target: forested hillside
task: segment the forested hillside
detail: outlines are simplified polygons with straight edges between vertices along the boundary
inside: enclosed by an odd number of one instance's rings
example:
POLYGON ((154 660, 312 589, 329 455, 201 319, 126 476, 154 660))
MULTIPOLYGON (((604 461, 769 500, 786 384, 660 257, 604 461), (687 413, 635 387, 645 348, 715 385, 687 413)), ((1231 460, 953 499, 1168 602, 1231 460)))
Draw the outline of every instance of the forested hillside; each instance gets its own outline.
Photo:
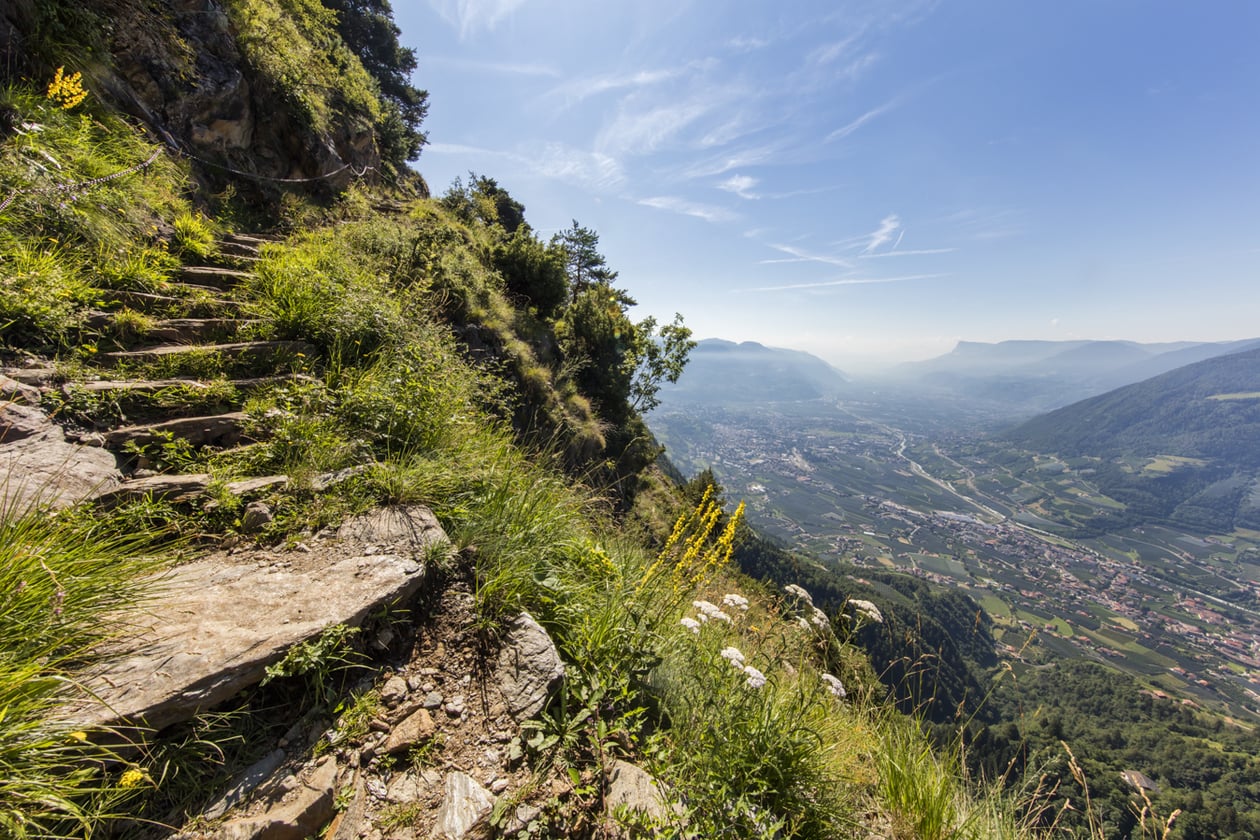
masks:
POLYGON ((1074 468, 1085 469, 1101 491, 1125 505, 1122 511, 1097 519, 1091 527, 1103 531, 1146 521, 1168 521, 1201 532, 1227 533, 1234 528, 1260 526, 1260 512, 1255 491, 1260 465, 1260 451, 1254 444, 1260 437, 1260 351, 1254 349, 1210 359, 1068 406, 1022 424, 1002 436, 1024 449, 1073 459, 1074 468))

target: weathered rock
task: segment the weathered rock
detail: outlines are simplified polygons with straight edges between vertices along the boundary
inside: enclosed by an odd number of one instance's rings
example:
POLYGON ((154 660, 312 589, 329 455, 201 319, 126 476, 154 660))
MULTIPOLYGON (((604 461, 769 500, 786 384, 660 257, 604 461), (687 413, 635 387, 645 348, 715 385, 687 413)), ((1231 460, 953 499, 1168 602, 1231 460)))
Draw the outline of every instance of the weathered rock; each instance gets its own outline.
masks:
POLYGON ((185 417, 152 424, 125 427, 104 432, 107 445, 117 447, 130 443, 140 446, 162 441, 172 435, 186 440, 194 446, 199 446, 213 443, 223 446, 230 446, 240 440, 247 417, 243 412, 231 412, 225 414, 197 417, 185 417))
POLYGON ((181 502, 190 500, 206 492, 211 479, 210 474, 153 475, 131 479, 94 496, 99 503, 108 506, 128 499, 148 497, 181 502))
POLYGON ((213 804, 203 812, 203 816, 211 820, 220 818, 232 808, 240 804, 282 765, 286 757, 284 750, 276 749, 238 775, 232 782, 226 792, 213 804))
POLYGON ((354 792, 352 801, 347 808, 335 817, 325 836, 330 840, 357 840, 364 830, 367 820, 367 796, 361 772, 356 772, 354 782, 354 792))
POLYGON ((384 704, 391 708, 396 707, 407 695, 409 691, 407 681, 402 677, 398 675, 394 675, 389 678, 381 690, 381 699, 384 704))
POLYGON ((164 345, 136 350, 101 353, 96 358, 97 363, 104 366, 126 363, 144 363, 196 353, 215 353, 226 358, 256 361, 280 356, 304 354, 309 355, 316 352, 314 346, 302 341, 248 341, 205 345, 164 345))
POLYGON ((338 529, 337 536, 341 539, 355 539, 367 544, 387 545, 410 544, 430 544, 439 533, 444 538, 440 524, 430 510, 421 506, 381 508, 348 521, 338 529))
POLYGON ((419 801, 431 791, 442 784, 442 776, 438 771, 428 768, 419 770, 408 770, 395 777, 388 786, 385 797, 386 801, 396 804, 400 804, 419 801))
POLYGON ((333 818, 337 769, 334 759, 328 758, 319 764, 297 785, 284 793, 283 798, 261 804, 262 814, 230 821, 219 828, 213 836, 227 840, 301 840, 314 835, 333 818))
POLYGON ((241 531, 246 534, 259 533, 274 521, 274 516, 270 507, 265 502, 255 501, 248 504, 242 514, 241 521, 241 531))
MULTIPOLYGON (((212 477, 208 474, 191 474, 155 475, 137 469, 133 478, 117 486, 109 488, 92 496, 98 503, 106 506, 130 499, 149 497, 177 502, 187 502, 207 493, 212 477)), ((226 483, 225 488, 228 493, 238 498, 244 498, 266 489, 286 485, 289 479, 286 475, 257 477, 226 483)))
MULTIPOLYGON (((344 557, 321 566, 315 558, 301 571, 262 557, 216 555, 178 567, 161 583, 162 597, 138 621, 133 635, 115 643, 98 672, 89 675, 84 683, 97 699, 85 699, 75 708, 66 710, 66 718, 93 726, 134 720, 159 729, 209 708, 262 679, 266 666, 280 659, 291 645, 313 637, 332 624, 358 625, 371 612, 412 595, 425 579, 418 559, 426 542, 413 543, 407 554, 382 554, 344 557)), ((422 540, 445 539, 440 530, 421 534, 422 540)))
POLYGON ((668 815, 669 811, 667 802, 656 779, 649 773, 636 765, 620 760, 615 760, 607 774, 607 787, 605 795, 605 808, 609 814, 620 808, 640 812, 654 819, 659 819, 668 815))
POLYGON ((390 754, 405 750, 421 742, 432 738, 436 732, 436 726, 429 712, 423 708, 414 712, 405 718, 394 727, 382 748, 382 752, 390 754))
POLYGON ((564 666, 552 641, 544 629, 527 613, 523 613, 512 621, 496 662, 494 679, 511 715, 519 722, 534 717, 545 707, 551 692, 564 676, 564 666))
POLYGON ((493 807, 494 797, 471 777, 456 770, 446 777, 444 798, 435 820, 434 835, 449 840, 463 840, 478 823, 489 815, 493 807))
POLYGON ((102 491, 116 487, 121 480, 114 456, 103 449, 69 443, 62 429, 37 408, 8 403, 0 410, 0 502, 5 510, 21 511, 35 504, 66 507, 102 491))
POLYGON ((49 416, 37 407, 9 402, 0 405, 0 442, 11 443, 42 434, 55 426, 49 416))
POLYGON ((38 389, 22 383, 5 375, 0 374, 0 400, 36 406, 40 403, 40 393, 38 389))
POLYGON ((251 278, 252 273, 229 268, 210 266, 186 266, 180 269, 179 276, 182 281, 211 287, 221 290, 227 290, 251 278))

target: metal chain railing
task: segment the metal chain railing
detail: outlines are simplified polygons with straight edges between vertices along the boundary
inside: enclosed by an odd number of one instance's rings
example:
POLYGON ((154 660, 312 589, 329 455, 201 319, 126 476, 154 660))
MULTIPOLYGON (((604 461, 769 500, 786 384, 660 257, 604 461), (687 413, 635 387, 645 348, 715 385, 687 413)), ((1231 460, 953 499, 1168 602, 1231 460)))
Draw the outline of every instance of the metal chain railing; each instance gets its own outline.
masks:
MULTIPOLYGON (((159 147, 143 162, 107 175, 76 183, 62 184, 34 189, 14 189, 0 204, 0 212, 5 211, 19 196, 50 194, 61 192, 71 195, 73 201, 76 193, 82 193, 94 186, 142 171, 154 163, 163 150, 159 147)), ((359 169, 348 163, 331 172, 316 176, 301 178, 279 178, 247 172, 207 160, 180 150, 173 150, 178 154, 207 166, 213 167, 238 176, 274 183, 311 183, 329 179, 349 169, 355 179, 361 179, 369 172, 380 172, 375 166, 365 166, 359 169)))
POLYGON ((50 194, 61 192, 73 194, 85 191, 91 187, 139 172, 153 164, 163 150, 159 147, 152 152, 148 159, 138 164, 110 174, 85 181, 27 190, 15 189, 0 203, 0 212, 4 211, 14 200, 23 195, 31 195, 50 194))

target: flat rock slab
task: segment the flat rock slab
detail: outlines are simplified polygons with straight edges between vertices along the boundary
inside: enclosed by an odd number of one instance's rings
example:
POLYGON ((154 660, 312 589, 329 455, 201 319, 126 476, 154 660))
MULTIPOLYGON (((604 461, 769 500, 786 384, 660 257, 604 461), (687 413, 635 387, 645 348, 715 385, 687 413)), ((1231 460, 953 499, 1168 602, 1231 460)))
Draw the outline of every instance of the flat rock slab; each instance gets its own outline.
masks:
MULTIPOLYGON (((440 530, 422 528, 367 553, 362 540, 338 539, 317 542, 311 554, 213 555, 175 569, 160 582, 161 592, 148 613, 121 618, 134 632, 104 652, 105 666, 84 678, 84 686, 97 700, 84 700, 66 709, 65 717, 81 726, 144 725, 158 730, 209 709, 262 679, 267 666, 281 659, 291 646, 319 635, 325 628, 336 624, 357 625, 379 607, 402 600, 417 592, 425 579, 423 559, 431 543, 446 537, 440 530)), ((431 521, 432 513, 413 507, 417 519, 431 521)))
POLYGON ((101 449, 73 444, 66 440, 63 430, 38 408, 10 403, 0 406, 0 506, 6 511, 23 511, 34 505, 67 507, 89 497, 115 488, 122 479, 113 454, 101 449))

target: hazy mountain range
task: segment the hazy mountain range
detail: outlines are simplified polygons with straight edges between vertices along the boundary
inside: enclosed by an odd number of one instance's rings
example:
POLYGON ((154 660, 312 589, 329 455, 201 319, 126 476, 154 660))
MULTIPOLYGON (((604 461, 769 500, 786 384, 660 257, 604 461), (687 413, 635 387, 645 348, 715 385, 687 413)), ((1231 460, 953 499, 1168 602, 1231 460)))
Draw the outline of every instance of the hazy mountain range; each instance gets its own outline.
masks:
POLYGON ((932 359, 904 364, 892 371, 891 378, 901 383, 1030 412, 1045 411, 1156 376, 1199 361, 1260 346, 1260 338, 1227 342, 1182 342, 1145 344, 1127 341, 1011 341, 996 343, 960 342, 952 352, 932 359))
POLYGON ((671 404, 736 404, 804 401, 839 395, 850 385, 844 374, 821 359, 806 352, 768 347, 755 342, 737 343, 720 339, 708 339, 698 342, 678 383, 661 387, 661 402, 671 404))

